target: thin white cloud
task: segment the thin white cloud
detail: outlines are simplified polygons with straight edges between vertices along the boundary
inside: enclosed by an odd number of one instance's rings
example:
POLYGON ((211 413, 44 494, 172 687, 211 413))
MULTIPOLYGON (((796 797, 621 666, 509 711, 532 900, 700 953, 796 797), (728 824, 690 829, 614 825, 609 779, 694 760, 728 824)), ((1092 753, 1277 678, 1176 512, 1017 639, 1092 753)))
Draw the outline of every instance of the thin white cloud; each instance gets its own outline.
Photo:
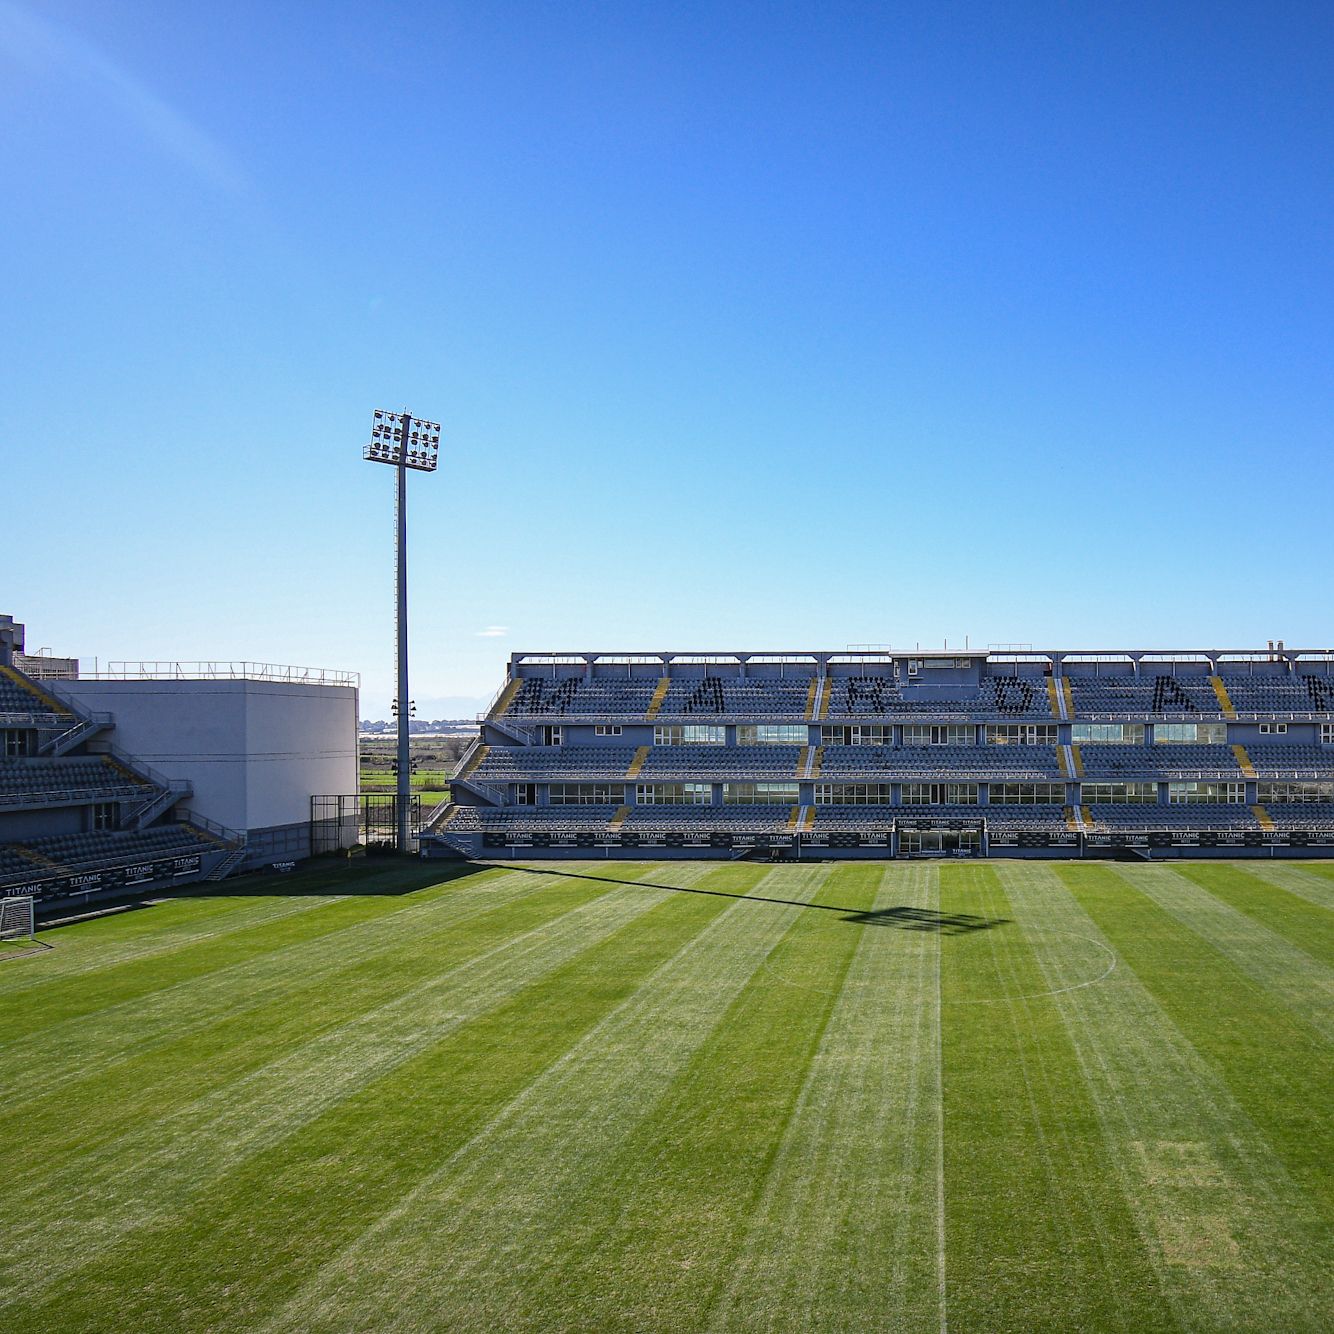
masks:
POLYGON ((0 0, 0 47, 17 60, 65 78, 72 78, 99 92, 140 128, 144 135, 210 185, 233 193, 246 189, 247 180, 230 153, 121 66, 77 33, 30 13, 5 0, 0 0))
POLYGON ((494 625, 475 632, 476 637, 493 638, 505 637, 509 632, 509 628, 505 626, 498 626, 494 625))

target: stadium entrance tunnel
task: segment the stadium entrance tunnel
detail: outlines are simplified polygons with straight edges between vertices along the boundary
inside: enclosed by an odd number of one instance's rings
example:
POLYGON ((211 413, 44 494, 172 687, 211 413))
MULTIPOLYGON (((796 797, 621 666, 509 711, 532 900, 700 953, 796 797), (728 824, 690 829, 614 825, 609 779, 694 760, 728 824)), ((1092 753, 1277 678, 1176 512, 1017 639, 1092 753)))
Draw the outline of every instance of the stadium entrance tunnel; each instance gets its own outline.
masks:
POLYGON ((941 856, 972 857, 981 856, 981 833, 977 830, 955 830, 907 829, 899 833, 899 852, 901 856, 941 856))

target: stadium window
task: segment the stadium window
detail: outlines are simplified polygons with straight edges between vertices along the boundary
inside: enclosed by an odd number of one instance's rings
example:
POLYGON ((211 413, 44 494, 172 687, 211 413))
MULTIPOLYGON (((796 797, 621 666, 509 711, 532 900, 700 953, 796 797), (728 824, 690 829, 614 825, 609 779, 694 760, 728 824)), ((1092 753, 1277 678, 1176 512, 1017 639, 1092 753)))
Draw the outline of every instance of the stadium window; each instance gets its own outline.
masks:
POLYGON ((725 804, 752 805, 783 804, 790 805, 799 802, 799 784, 795 782, 759 782, 728 782, 723 784, 723 799, 725 804))
POLYGON ((1058 727, 1054 724, 987 724, 986 729, 986 743, 994 745, 1056 745, 1058 741, 1058 727))
POLYGON ((1321 804, 1334 802, 1334 783, 1326 782, 1259 782, 1258 787, 1258 799, 1261 804, 1321 804))
POLYGON ((975 742, 977 729, 971 724, 954 724, 942 725, 908 724, 903 727, 903 743, 904 747, 929 746, 972 746, 975 742))
POLYGON ((990 804, 1049 805, 1062 805, 1065 800, 1065 786, 1061 783, 991 783, 989 790, 990 804))
POLYGON ((516 784, 515 793, 516 804, 523 805, 534 805, 536 801, 536 785, 529 782, 516 784))
POLYGON ((1321 743, 1327 745, 1334 744, 1334 723, 1325 723, 1320 725, 1320 739, 1321 743))
POLYGON ((1245 784, 1233 782, 1187 781, 1173 781, 1168 784, 1168 799, 1170 804, 1243 804, 1245 799, 1245 784))
POLYGON ((548 725, 543 727, 543 744, 547 746, 561 746, 563 742, 563 727, 559 725, 548 725))
POLYGON ((977 804, 979 785, 975 783, 929 783, 915 782, 901 784, 901 803, 905 805, 936 805, 977 804))
POLYGON ((688 782, 684 783, 649 783, 636 785, 636 805, 712 805, 712 787, 711 783, 688 782))
POLYGON ((808 743, 810 738, 809 728, 804 724, 757 724, 738 726, 737 731, 737 744, 777 744, 786 745, 797 744, 804 745, 808 743))
POLYGON ((663 725, 654 727, 654 744, 666 746, 675 745, 724 745, 726 741, 726 728, 720 725, 663 725))
POLYGON ((596 736, 618 736, 622 735, 622 725, 595 725, 594 731, 596 736))
POLYGON ((622 804, 624 800, 624 785, 601 783, 552 783, 549 789, 549 804, 553 806, 622 804))
POLYGON ((1183 744, 1216 745, 1225 744, 1227 739, 1227 728, 1225 723, 1159 723, 1154 726, 1154 744, 1183 744))
POLYGON ((97 803, 92 808, 92 830, 97 831, 115 830, 116 820, 117 810, 116 803, 97 803))
POLYGON ((1090 745, 1108 744, 1141 746, 1145 744, 1146 727, 1143 723, 1096 724, 1091 723, 1072 723, 1071 739, 1073 744, 1090 745))
POLYGON ((856 724, 847 726, 835 725, 824 725, 821 730, 821 744, 828 745, 884 746, 891 746, 893 742, 893 725, 881 724, 856 724))
POLYGON ((1081 785, 1081 802, 1088 804, 1157 804, 1158 798, 1157 784, 1153 782, 1109 782, 1087 783, 1081 785))
POLYGON ((1261 723, 1258 728, 1259 734, 1286 734, 1288 728, 1286 723, 1261 723))
POLYGON ((738 725, 736 730, 737 745, 744 746, 774 744, 806 744, 809 738, 808 727, 803 724, 758 724, 754 725, 738 725))
POLYGON ((886 805, 890 803, 891 791, 889 784, 826 784, 815 785, 814 800, 816 805, 886 805))

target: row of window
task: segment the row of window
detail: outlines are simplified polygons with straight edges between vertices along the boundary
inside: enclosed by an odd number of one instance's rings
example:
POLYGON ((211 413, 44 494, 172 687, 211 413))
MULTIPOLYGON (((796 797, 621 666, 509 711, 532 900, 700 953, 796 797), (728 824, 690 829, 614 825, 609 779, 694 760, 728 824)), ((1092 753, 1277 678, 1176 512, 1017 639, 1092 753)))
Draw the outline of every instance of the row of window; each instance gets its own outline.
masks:
MULTIPOLYGON (((1075 744, 1144 746, 1147 732, 1144 723, 1075 723, 1071 724, 1071 741, 1075 744)), ((970 746, 976 743, 976 730, 973 724, 903 725, 902 744, 907 747, 928 746, 970 746)), ((1160 723, 1154 725, 1154 744, 1226 745, 1227 741, 1226 723, 1160 723)), ((985 724, 986 745, 1057 745, 1059 736, 1057 724, 985 724)), ((822 725, 820 741, 825 745, 892 746, 895 729, 890 724, 822 725)), ((803 745, 810 739, 806 724, 755 724, 736 726, 736 743, 742 746, 772 744, 803 745)), ((654 745, 726 744, 726 727, 719 725, 661 725, 654 728, 654 745)), ((1285 735, 1286 723, 1259 724, 1260 734, 1285 735)), ((1334 745, 1334 724, 1321 724, 1321 742, 1334 745)), ((621 735, 620 726, 595 727, 596 735, 621 735)))
MULTIPOLYGON (((794 781, 723 782, 723 803, 743 805, 791 805, 800 802, 800 784, 794 781)), ((900 802, 905 805, 978 805, 980 784, 973 782, 901 783, 900 802)), ((1244 782, 1191 781, 1168 782, 1168 801, 1172 804, 1244 804, 1247 796, 1244 782)), ((711 805, 713 784, 707 782, 637 783, 634 796, 639 805, 711 805)), ((1157 782, 1084 782, 1080 789, 1080 801, 1086 804, 1157 804, 1157 782)), ((886 805, 891 803, 890 783, 818 783, 813 786, 816 805, 886 805)), ((1067 798, 1064 783, 990 783, 989 798, 992 805, 1062 805, 1067 798)), ((1256 795, 1260 804, 1334 803, 1334 782, 1270 782, 1259 782, 1256 795)), ((549 801, 552 806, 621 804, 626 800, 624 783, 551 783, 549 801)))

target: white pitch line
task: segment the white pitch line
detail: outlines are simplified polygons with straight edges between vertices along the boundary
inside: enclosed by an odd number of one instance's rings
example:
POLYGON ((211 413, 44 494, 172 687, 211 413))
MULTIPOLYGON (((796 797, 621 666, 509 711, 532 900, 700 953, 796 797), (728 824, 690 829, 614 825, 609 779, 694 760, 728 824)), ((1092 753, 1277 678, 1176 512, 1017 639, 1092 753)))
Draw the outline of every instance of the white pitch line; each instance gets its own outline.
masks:
POLYGON ((951 1005, 993 1004, 1051 997, 1078 990, 1101 983, 1116 969, 1120 957, 1110 947, 1092 937, 1073 932, 1058 932, 1088 942, 1109 956, 1110 962, 1103 972, 1095 977, 1063 987, 1037 992, 1003 996, 952 1001, 951 1005))

